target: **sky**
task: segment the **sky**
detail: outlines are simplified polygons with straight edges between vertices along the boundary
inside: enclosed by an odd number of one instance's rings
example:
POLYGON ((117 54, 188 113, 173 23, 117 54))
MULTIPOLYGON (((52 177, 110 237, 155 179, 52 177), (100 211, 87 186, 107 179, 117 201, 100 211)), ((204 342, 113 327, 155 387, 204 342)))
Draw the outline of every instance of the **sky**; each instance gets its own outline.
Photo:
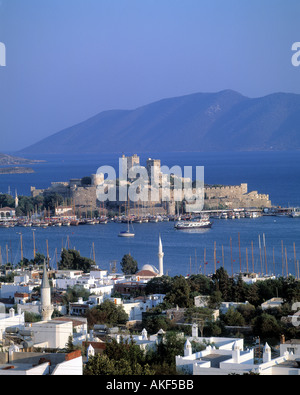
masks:
POLYGON ((300 41, 300 0, 73 0, 0 0, 0 42, 6 47, 6 66, 0 66, 0 152, 14 152, 103 111, 115 109, 133 109, 161 99, 199 92, 216 92, 226 89, 235 90, 248 97, 258 97, 278 92, 300 93, 300 68, 292 65, 292 44, 300 41))

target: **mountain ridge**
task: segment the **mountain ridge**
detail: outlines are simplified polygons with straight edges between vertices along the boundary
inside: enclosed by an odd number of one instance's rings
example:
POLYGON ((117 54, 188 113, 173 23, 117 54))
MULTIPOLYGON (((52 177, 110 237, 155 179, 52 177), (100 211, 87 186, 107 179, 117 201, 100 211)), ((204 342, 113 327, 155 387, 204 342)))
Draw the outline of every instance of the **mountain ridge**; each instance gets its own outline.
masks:
POLYGON ((224 151, 279 150, 300 149, 300 94, 279 92, 256 98, 251 98, 229 89, 213 93, 196 93, 159 100, 132 110, 111 110, 103 111, 84 121, 55 133, 19 151, 22 154, 62 153, 66 152, 79 153, 121 152, 202 151, 224 151))

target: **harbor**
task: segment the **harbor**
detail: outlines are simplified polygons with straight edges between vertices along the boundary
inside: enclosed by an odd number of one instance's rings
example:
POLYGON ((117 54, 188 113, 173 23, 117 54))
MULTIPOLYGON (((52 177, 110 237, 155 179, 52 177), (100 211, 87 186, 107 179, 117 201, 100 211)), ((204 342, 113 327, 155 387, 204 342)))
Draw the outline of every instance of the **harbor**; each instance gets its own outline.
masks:
POLYGON ((119 233, 127 229, 127 221, 123 219, 105 221, 104 226, 100 222, 90 227, 87 223, 76 226, 57 226, 37 227, 33 226, 0 228, 1 264, 11 263, 16 266, 21 259, 21 254, 28 259, 32 259, 35 253, 39 252, 49 259, 50 267, 56 268, 62 248, 79 250, 81 255, 94 259, 98 267, 108 271, 112 262, 119 263, 124 255, 129 253, 138 261, 140 268, 145 264, 152 264, 156 262, 157 256, 157 239, 161 235, 165 253, 165 271, 169 276, 181 275, 202 274, 211 275, 221 266, 225 268, 230 275, 241 272, 256 273, 266 275, 287 276, 292 275, 299 279, 299 255, 298 246, 300 245, 299 224, 298 220, 287 215, 281 216, 262 215, 255 218, 223 219, 213 218, 213 227, 206 229, 194 229, 178 230, 174 228, 174 220, 165 221, 161 220, 143 223, 130 223, 135 237, 118 237, 119 233))
MULTIPOLYGON (((95 187, 96 177, 91 177, 92 184, 86 184, 86 177, 73 179, 75 173, 81 176, 94 173, 100 159, 90 156, 88 163, 79 157, 65 157, 63 162, 58 158, 47 158, 49 163, 35 165, 37 172, 29 175, 27 185, 37 185, 38 189, 31 187, 31 199, 41 199, 45 191, 66 194, 60 203, 51 209, 37 209, 31 204, 31 212, 17 216, 14 208, 1 206, 0 211, 0 258, 2 264, 11 263, 16 266, 21 260, 21 247, 25 258, 32 259, 36 251, 48 257, 50 266, 56 268, 62 248, 75 248, 84 256, 94 259, 98 267, 109 270, 111 264, 120 262, 124 254, 130 253, 138 262, 141 267, 145 264, 153 264, 156 260, 156 247, 159 233, 164 244, 166 273, 172 276, 179 275, 204 274, 211 275, 222 265, 230 275, 241 272, 258 273, 265 275, 294 276, 299 279, 297 251, 300 245, 299 226, 300 215, 298 186, 290 176, 295 169, 294 164, 298 157, 291 155, 282 157, 287 163, 284 188, 278 187, 274 181, 274 175, 277 171, 275 166, 264 166, 259 154, 248 153, 244 154, 214 156, 213 166, 210 154, 201 154, 201 162, 208 165, 205 178, 210 184, 206 189, 205 205, 201 213, 190 214, 185 212, 183 205, 167 206, 166 201, 159 207, 134 204, 129 205, 122 202, 109 212, 102 202, 96 207, 95 187), (207 219, 212 226, 178 229, 175 224, 182 223, 186 225, 200 215, 207 219), (250 200, 248 205, 241 205, 241 199, 235 196, 250 200), (250 205, 253 200, 262 204, 260 208, 250 205), (223 163, 227 163, 226 172, 220 172, 223 163), (263 191, 261 195, 253 193, 253 189, 263 191), (266 193, 271 191, 272 205, 266 193), (231 207, 222 207, 224 202, 228 204, 235 204, 231 207), (53 179, 59 180, 63 179, 71 181, 52 182, 53 179), (125 236, 130 225, 130 237, 125 236), (249 188, 242 180, 249 180, 249 188), (218 208, 209 208, 217 203, 218 208), (253 176, 259 171, 260 177, 253 176), (231 182, 231 187, 223 186, 231 182), (269 203, 267 208, 262 202, 269 203), (118 237, 121 233, 126 237, 118 237), (239 175, 242 168, 243 176, 239 175)), ((17 174, 15 180, 2 178, 13 200, 15 191, 22 191, 22 184, 17 174)), ((185 163, 187 154, 177 154, 173 157, 167 155, 161 160, 171 166, 175 159, 185 163)), ((114 164, 117 156, 104 157, 107 163, 114 164)), ((199 161, 199 155, 195 154, 190 163, 196 165, 199 161)), ((141 158, 143 163, 150 161, 145 153, 141 158)), ((270 154, 271 165, 275 157, 282 154, 270 154)), ((138 160, 137 155, 126 158, 138 160)), ((24 195, 25 203, 30 198, 24 195)))

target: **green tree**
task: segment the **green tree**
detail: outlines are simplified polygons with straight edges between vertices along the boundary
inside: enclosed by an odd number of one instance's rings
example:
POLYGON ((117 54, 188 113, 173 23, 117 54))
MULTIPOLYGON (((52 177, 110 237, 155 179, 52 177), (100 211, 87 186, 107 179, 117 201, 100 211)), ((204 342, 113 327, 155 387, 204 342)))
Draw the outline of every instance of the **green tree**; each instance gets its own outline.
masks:
POLYGON ((41 254, 42 253, 37 252, 35 255, 34 259, 31 261, 34 265, 41 266, 45 263, 44 262, 46 259, 45 255, 41 254))
POLYGON ((256 283, 252 283, 254 284, 250 284, 246 285, 245 290, 245 299, 251 304, 255 306, 257 306, 259 303, 259 291, 258 287, 256 283))
POLYGON ((240 273, 237 280, 234 284, 233 291, 233 295, 232 297, 235 302, 244 302, 245 300, 246 290, 246 286, 243 280, 242 281, 242 276, 240 273))
POLYGON ((69 249, 70 250, 63 249, 61 253, 61 259, 59 263, 58 264, 59 270, 81 270, 85 272, 86 273, 90 271, 93 265, 94 267, 95 263, 92 259, 90 259, 85 257, 81 257, 79 252, 75 250, 69 249))
POLYGON ((0 194, 0 207, 9 207, 13 208, 15 206, 15 202, 13 197, 11 195, 7 194, 0 194))
POLYGON ((269 338, 274 337, 279 338, 279 336, 281 332, 281 328, 275 317, 271 315, 266 313, 263 313, 256 317, 252 320, 253 330, 253 334, 261 337, 262 338, 269 338))
POLYGON ((169 331, 165 335, 163 341, 159 342, 157 346, 157 357, 162 364, 164 362, 171 367, 175 367, 176 361, 176 355, 184 355, 184 350, 185 338, 181 336, 178 332, 169 331))
POLYGON ((212 281, 208 277, 201 274, 197 274, 199 275, 193 275, 188 278, 188 283, 191 289, 191 292, 196 294, 199 295, 199 294, 204 295, 208 295, 211 293, 212 289, 212 281))
POLYGON ((43 205, 46 210, 51 210, 52 212, 55 208, 57 206, 62 204, 64 200, 63 197, 59 194, 55 192, 47 194, 44 197, 44 203, 43 205))
POLYGON ((125 324, 128 319, 128 314, 124 311, 123 306, 114 304, 111 300, 105 300, 103 303, 88 310, 86 314, 89 326, 92 326, 96 324, 107 324, 112 326, 120 324, 125 324))
POLYGON ((143 326, 147 331, 147 332, 151 334, 155 334, 161 329, 165 331, 169 330, 172 326, 171 320, 167 317, 166 316, 161 314, 162 315, 152 314, 148 313, 143 315, 143 326))
POLYGON ((172 278, 168 276, 164 275, 163 276, 155 277, 147 282, 145 290, 146 294, 165 294, 171 291, 172 287, 172 278))
POLYGON ((72 287, 68 287, 66 291, 63 295, 62 297, 63 301, 64 304, 68 306, 70 304, 68 303, 73 303, 77 301, 79 299, 77 298, 82 298, 84 300, 88 300, 89 294, 90 294, 88 290, 84 288, 80 285, 75 285, 72 287))
POLYGON ((223 318, 225 324, 231 326, 244 326, 245 324, 245 320, 241 313, 234 308, 232 307, 231 306, 225 314, 223 318))
POLYGON ((212 277, 215 286, 215 290, 221 292, 222 299, 226 301, 230 300, 232 295, 232 282, 228 275, 226 270, 222 267, 221 267, 216 270, 216 272, 212 277))
POLYGON ((87 363, 84 368, 84 375, 146 375, 153 375, 154 371, 150 369, 149 365, 142 366, 138 363, 134 364, 130 364, 130 361, 123 358, 119 360, 111 359, 105 354, 98 354, 93 357, 91 357, 87 363))
POLYGON ((218 309, 220 307, 222 300, 222 293, 219 291, 214 291, 210 296, 208 302, 208 307, 212 309, 218 309))
POLYGON ((173 279, 172 285, 172 289, 167 293, 165 297, 165 301, 170 303, 174 306, 178 305, 180 307, 190 307, 193 305, 193 301, 190 297, 190 287, 186 279, 181 275, 182 276, 175 276, 173 279))
POLYGON ((18 206, 16 210, 16 215, 19 216, 25 216, 29 214, 34 212, 34 207, 33 200, 31 197, 25 196, 19 196, 18 202, 18 206))
POLYGON ((124 359, 130 362, 131 366, 138 363, 142 365, 145 363, 145 354, 143 350, 134 342, 133 338, 125 339, 121 338, 120 342, 117 342, 115 338, 106 343, 106 347, 104 353, 111 359, 119 360, 124 359))
POLYGON ((185 321, 191 323, 197 323, 201 333, 201 336, 203 336, 204 328, 208 323, 212 321, 213 315, 213 311, 210 309, 206 307, 194 307, 187 309, 185 313, 185 321))
POLYGON ((245 321, 245 324, 250 324, 253 318, 255 317, 256 311, 255 307, 251 304, 249 303, 245 303, 247 304, 241 304, 237 306, 236 310, 241 314, 245 321))
POLYGON ((120 262, 122 269, 123 273, 128 275, 133 274, 135 274, 138 270, 138 266, 137 261, 130 255, 132 254, 125 254, 122 259, 121 264, 120 262))

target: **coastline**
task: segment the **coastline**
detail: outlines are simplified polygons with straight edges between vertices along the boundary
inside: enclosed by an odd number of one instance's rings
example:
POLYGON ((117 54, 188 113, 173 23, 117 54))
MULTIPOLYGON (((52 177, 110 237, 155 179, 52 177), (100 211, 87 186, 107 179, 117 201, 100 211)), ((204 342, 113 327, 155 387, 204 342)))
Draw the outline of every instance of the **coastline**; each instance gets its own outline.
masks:
POLYGON ((31 168, 27 167, 1 167, 0 170, 0 175, 9 174, 23 174, 32 173, 36 172, 31 168))

